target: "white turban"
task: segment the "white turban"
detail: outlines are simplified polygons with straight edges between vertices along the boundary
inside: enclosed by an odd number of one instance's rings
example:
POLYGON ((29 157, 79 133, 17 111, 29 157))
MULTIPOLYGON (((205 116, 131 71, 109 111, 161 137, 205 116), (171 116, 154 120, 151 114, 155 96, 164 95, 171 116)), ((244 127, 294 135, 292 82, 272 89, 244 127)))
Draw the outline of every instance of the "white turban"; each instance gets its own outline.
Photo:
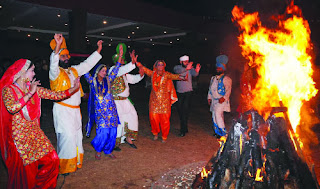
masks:
POLYGON ((189 61, 189 56, 185 55, 181 57, 180 56, 180 61, 189 61))

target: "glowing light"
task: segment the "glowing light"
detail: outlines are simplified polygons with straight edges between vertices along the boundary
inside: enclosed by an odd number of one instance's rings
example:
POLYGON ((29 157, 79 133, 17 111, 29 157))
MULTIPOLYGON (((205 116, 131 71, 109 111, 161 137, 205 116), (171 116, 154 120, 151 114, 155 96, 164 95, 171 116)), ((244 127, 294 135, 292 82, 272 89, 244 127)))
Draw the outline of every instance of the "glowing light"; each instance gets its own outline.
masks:
POLYGON ((103 24, 107 24, 107 21, 105 20, 104 19, 103 24))
POLYGON ((313 60, 309 52, 312 50, 312 44, 310 38, 310 30, 308 22, 301 17, 301 10, 292 3, 287 7, 286 14, 272 19, 277 23, 277 28, 268 28, 262 25, 258 12, 250 14, 243 13, 243 9, 236 6, 232 11, 233 19, 239 26, 241 33, 238 39, 242 50, 242 54, 248 61, 248 66, 256 66, 259 76, 255 89, 253 91, 253 108, 257 110, 261 113, 268 107, 278 107, 280 99, 286 108, 288 106, 288 114, 290 122, 295 132, 300 122, 300 112, 304 101, 308 101, 317 94, 318 90, 315 87, 315 83, 312 78, 313 73, 311 60, 313 60))

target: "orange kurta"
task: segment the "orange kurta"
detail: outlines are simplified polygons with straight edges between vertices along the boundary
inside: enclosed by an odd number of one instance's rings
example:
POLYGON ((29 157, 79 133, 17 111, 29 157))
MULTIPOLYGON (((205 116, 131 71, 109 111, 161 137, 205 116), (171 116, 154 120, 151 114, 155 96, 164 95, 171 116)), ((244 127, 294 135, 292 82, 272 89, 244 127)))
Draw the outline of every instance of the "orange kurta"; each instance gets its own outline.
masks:
POLYGON ((162 139, 166 141, 170 128, 171 105, 178 100, 177 97, 176 92, 174 88, 172 80, 180 80, 179 74, 172 74, 166 71, 162 76, 158 75, 156 71, 153 71, 145 67, 143 67, 145 74, 151 77, 152 87, 149 103, 149 116, 153 134, 156 135, 160 132, 159 125, 160 124, 162 132, 162 139))

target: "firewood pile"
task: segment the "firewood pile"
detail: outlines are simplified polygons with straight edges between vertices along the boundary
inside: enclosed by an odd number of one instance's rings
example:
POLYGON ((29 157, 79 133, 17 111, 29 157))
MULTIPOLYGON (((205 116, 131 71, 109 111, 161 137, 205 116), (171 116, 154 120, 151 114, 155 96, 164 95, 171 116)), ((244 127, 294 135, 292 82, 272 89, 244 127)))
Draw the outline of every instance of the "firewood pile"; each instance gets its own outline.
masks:
POLYGON ((196 177, 191 188, 245 188, 265 189, 290 188, 319 188, 315 175, 312 170, 312 165, 309 165, 304 156, 299 151, 299 145, 295 143, 294 137, 290 135, 290 123, 284 117, 277 117, 273 114, 280 111, 285 113, 286 109, 282 107, 272 109, 270 116, 265 120, 256 110, 250 110, 240 115, 239 118, 235 119, 225 141, 221 140, 219 149, 216 155, 214 155, 200 173, 196 177))

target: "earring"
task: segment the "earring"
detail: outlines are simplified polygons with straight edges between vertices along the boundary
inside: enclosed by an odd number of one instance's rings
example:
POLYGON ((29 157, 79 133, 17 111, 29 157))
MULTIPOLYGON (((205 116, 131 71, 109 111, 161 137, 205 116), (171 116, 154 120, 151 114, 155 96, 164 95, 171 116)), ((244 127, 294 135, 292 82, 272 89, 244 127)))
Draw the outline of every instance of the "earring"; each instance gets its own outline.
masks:
POLYGON ((22 78, 22 81, 26 83, 29 82, 29 78, 22 78))

